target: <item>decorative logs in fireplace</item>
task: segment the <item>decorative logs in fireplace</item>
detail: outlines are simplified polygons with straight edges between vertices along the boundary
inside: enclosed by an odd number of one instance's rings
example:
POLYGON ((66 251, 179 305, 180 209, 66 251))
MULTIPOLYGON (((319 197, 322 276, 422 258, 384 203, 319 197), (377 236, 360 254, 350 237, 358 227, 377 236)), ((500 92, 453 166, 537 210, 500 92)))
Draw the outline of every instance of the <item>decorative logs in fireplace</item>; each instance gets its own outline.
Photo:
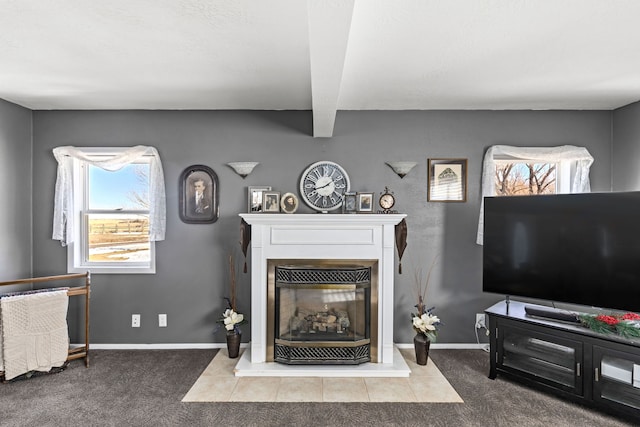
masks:
POLYGON ((290 326, 292 335, 298 335, 301 333, 307 333, 312 334, 320 332, 334 332, 340 334, 344 333, 349 328, 350 324, 349 316, 347 310, 336 310, 335 308, 327 309, 324 311, 317 311, 309 309, 303 307, 299 307, 290 320, 290 326))
POLYGON ((287 364, 358 364, 371 361, 370 319, 371 305, 371 266, 320 266, 282 265, 275 268, 275 291, 274 361, 287 364))

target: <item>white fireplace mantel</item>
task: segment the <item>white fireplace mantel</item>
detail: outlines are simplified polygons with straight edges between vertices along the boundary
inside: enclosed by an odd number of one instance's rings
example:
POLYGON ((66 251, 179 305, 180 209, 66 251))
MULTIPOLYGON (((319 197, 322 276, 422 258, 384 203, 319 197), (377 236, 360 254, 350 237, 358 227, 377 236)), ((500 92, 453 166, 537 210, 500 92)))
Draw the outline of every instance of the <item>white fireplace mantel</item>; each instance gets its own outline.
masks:
POLYGON ((394 349, 393 334, 394 285, 395 261, 395 225, 407 216, 403 214, 321 214, 239 214, 251 227, 251 314, 250 318, 252 337, 250 345, 250 361, 253 365, 266 363, 267 347, 267 260, 276 259, 321 259, 378 260, 378 364, 394 364, 394 356, 399 353, 394 349))

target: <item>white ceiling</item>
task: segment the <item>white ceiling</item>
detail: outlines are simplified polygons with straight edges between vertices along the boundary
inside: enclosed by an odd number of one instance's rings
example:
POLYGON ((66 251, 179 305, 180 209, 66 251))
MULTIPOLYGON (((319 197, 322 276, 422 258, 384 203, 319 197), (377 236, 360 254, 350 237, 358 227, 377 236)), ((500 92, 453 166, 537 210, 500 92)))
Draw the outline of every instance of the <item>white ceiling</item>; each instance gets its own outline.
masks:
POLYGON ((0 98, 35 110, 58 109, 228 109, 313 110, 315 136, 332 136, 336 110, 522 109, 615 109, 640 99, 640 0, 187 0, 0 0, 0 98))

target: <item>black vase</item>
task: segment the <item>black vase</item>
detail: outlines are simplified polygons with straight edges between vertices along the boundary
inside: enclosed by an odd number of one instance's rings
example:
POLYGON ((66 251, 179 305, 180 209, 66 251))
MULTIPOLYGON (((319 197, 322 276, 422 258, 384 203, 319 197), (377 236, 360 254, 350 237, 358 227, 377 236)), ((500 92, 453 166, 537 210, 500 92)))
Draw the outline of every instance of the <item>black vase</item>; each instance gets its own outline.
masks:
POLYGON ((423 365, 423 366, 427 364, 429 350, 430 344, 430 340, 423 334, 417 333, 414 338, 414 345, 417 365, 423 365))
POLYGON ((229 358, 237 358, 239 354, 239 351, 241 339, 241 333, 237 333, 233 331, 229 331, 226 336, 228 353, 229 358))

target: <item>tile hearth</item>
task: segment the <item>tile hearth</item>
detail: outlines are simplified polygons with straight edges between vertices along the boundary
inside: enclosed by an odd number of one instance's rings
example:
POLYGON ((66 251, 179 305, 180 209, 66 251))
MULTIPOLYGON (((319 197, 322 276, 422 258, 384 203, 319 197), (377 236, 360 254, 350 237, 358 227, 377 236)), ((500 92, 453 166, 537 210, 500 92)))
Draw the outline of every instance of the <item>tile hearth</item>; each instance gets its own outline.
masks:
POLYGON ((238 359, 228 359, 226 349, 221 349, 181 401, 186 402, 425 402, 462 403, 464 402, 431 360, 424 366, 416 365, 412 349, 403 349, 399 351, 412 371, 409 378, 343 377, 235 377, 233 371, 238 359))

